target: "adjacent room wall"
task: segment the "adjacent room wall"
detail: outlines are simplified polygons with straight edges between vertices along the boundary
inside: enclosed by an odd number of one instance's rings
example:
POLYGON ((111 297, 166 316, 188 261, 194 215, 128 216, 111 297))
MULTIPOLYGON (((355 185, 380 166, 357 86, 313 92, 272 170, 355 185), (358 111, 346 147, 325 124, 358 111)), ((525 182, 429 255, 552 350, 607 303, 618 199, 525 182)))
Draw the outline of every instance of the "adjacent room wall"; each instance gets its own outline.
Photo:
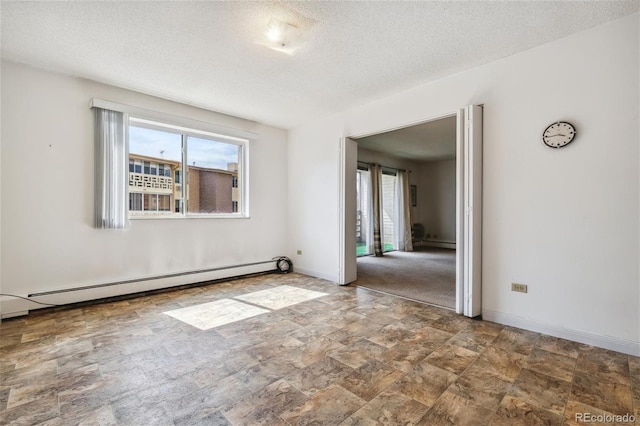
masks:
MULTIPOLYGON (((396 157, 388 154, 364 148, 358 146, 358 161, 372 163, 376 163, 391 168, 408 170, 412 171, 416 164, 415 162, 396 157)), ((413 178, 410 174, 410 184, 414 184, 413 178)))
POLYGON ((371 134, 447 115, 468 104, 484 104, 483 269, 483 316, 488 319, 640 355, 639 198, 638 13, 560 40, 328 117, 320 118, 289 131, 289 209, 290 227, 289 254, 302 247, 305 255, 296 257, 298 270, 335 280, 338 272, 338 195, 339 139, 347 136, 371 134), (556 150, 545 147, 540 138, 545 126, 557 120, 569 120, 577 126, 578 138, 566 148, 556 150), (527 295, 510 291, 512 281, 529 285, 527 295))
POLYGON ((417 163, 412 174, 417 186, 417 206, 413 208, 413 223, 423 223, 425 229, 425 233, 430 235, 429 239, 455 243, 456 239, 456 160, 429 161, 417 163))
MULTIPOLYGON (((69 77, 9 62, 2 61, 2 157, 1 161, 2 203, 1 220, 2 292, 24 296, 30 293, 70 288, 152 276, 267 260, 286 253, 287 223, 287 173, 287 133, 283 130, 82 79, 69 77), (126 230, 99 230, 92 227, 94 195, 93 116, 88 103, 94 97, 254 133, 257 137, 250 144, 249 184, 250 198, 250 219, 161 219, 132 221, 126 230)), ((38 299, 45 302, 64 303, 227 276, 275 268, 273 263, 254 267, 109 287, 100 290, 76 292, 38 299)), ((31 303, 3 297, 2 314, 6 316, 36 307, 31 303)))

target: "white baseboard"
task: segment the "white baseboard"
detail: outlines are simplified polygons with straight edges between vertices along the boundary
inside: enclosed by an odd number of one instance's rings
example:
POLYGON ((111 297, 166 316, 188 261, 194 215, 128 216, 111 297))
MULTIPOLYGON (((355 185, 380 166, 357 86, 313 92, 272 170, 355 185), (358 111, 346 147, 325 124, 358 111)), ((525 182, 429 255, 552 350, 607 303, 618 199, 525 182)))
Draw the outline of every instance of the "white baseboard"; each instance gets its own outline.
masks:
POLYGON ((581 343, 599 347, 635 356, 640 356, 640 342, 613 337, 609 336, 605 336, 543 323, 514 315, 488 310, 483 310, 482 315, 483 320, 490 321, 531 331, 537 332, 556 337, 581 343))
MULTIPOLYGON (((215 280, 231 278, 250 274, 266 272, 274 270, 274 265, 269 263, 243 266, 167 278, 143 280, 120 285, 112 285, 94 288, 78 288, 98 283, 83 283, 75 286, 71 285, 65 287, 73 290, 54 294, 34 297, 32 299, 41 302, 62 305, 88 301, 149 291, 167 289, 174 287, 215 280)), ((3 295, 0 305, 1 318, 7 318, 25 315, 31 310, 44 308, 48 306, 38 305, 31 301, 3 295)), ((16 294, 26 298, 30 292, 16 294)))
POLYGON ((336 283, 337 283, 337 276, 330 275, 325 273, 322 273, 304 268, 298 267, 294 264, 294 272, 313 277, 319 278, 336 283))
POLYGON ((418 247, 422 246, 431 247, 444 248, 456 250, 456 242, 440 241, 433 240, 433 241, 426 240, 421 242, 418 246, 418 247))

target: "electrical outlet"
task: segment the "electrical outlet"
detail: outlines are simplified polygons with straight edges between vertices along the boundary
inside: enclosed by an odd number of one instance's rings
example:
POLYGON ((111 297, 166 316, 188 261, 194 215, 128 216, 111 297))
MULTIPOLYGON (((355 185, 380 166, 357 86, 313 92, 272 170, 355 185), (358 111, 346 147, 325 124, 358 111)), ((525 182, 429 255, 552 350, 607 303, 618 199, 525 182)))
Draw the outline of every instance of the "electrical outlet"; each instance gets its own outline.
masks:
POLYGON ((302 255, 302 250, 297 250, 297 255, 302 255))
POLYGON ((528 291, 528 286, 524 284, 514 283, 512 283, 511 289, 516 292, 527 293, 528 291))

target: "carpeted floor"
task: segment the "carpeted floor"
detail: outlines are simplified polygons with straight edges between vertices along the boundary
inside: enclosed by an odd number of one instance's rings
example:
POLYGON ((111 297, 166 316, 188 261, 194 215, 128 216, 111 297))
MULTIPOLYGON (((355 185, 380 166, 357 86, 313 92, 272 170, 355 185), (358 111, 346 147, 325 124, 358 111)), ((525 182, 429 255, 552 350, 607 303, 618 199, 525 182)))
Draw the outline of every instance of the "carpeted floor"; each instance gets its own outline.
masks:
POLYGON ((452 309, 455 309, 455 250, 436 248, 424 248, 419 251, 409 252, 395 251, 385 253, 383 257, 367 256, 358 258, 357 280, 353 284, 370 289, 452 309))

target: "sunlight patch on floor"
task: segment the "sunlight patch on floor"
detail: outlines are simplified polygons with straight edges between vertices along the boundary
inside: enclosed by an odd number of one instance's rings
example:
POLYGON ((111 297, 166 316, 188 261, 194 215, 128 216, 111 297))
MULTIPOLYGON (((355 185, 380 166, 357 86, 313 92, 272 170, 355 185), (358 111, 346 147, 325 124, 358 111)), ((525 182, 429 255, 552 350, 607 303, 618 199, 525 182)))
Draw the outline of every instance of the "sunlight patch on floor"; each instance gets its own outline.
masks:
POLYGON ((167 315, 202 330, 206 330, 262 314, 327 295, 326 293, 303 289, 291 286, 284 285, 233 297, 248 303, 230 299, 224 299, 164 312, 167 315))
POLYGON ((195 327, 201 330, 206 330, 233 322, 241 320, 265 313, 271 311, 229 299, 222 299, 217 301, 196 305, 165 312, 165 314, 195 327))
POLYGON ((234 298, 271 309, 279 309, 327 295, 326 293, 303 289, 296 287, 284 285, 256 292, 234 297, 234 298))

